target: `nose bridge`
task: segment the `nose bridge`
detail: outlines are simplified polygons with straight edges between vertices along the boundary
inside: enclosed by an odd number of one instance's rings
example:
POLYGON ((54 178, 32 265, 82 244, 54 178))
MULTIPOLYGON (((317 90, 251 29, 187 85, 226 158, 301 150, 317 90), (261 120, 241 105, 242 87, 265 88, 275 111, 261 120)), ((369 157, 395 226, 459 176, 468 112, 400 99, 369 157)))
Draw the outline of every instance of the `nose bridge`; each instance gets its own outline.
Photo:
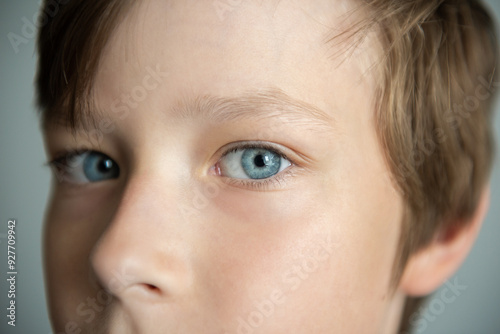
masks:
POLYGON ((91 263, 94 270, 104 287, 120 298, 128 298, 129 291, 142 291, 142 297, 147 296, 154 297, 165 296, 179 292, 187 285, 190 280, 188 231, 179 216, 175 205, 180 199, 181 194, 174 186, 162 184, 149 173, 129 180, 115 213, 93 250, 91 257, 91 263))

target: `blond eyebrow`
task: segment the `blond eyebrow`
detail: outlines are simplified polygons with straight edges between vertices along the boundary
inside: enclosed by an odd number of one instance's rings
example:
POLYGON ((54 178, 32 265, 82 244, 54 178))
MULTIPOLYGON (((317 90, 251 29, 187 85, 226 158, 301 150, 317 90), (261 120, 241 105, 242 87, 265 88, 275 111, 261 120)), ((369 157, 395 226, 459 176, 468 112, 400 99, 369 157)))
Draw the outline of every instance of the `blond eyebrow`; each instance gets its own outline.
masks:
POLYGON ((210 123, 231 123, 250 120, 263 120, 276 119, 294 125, 299 125, 313 128, 317 130, 331 130, 335 123, 332 115, 313 105, 304 101, 294 98, 279 89, 274 88, 265 90, 249 91, 233 97, 221 97, 210 95, 198 96, 195 98, 187 98, 179 100, 173 108, 178 118, 189 120, 202 119, 210 123))
MULTIPOLYGON (((173 114, 176 119, 187 121, 201 120, 209 124, 218 124, 242 122, 250 120, 263 121, 276 120, 287 124, 317 131, 331 130, 335 123, 333 116, 313 105, 299 99, 295 98, 276 88, 245 92, 236 96, 228 97, 209 95, 188 96, 177 100, 172 107, 173 114)), ((98 108, 95 103, 90 102, 85 104, 88 108, 83 109, 77 108, 78 112, 74 126, 69 126, 76 132, 87 132, 98 126, 106 113, 98 108)), ((52 124, 69 125, 68 116, 62 112, 49 119, 48 125, 52 124)))

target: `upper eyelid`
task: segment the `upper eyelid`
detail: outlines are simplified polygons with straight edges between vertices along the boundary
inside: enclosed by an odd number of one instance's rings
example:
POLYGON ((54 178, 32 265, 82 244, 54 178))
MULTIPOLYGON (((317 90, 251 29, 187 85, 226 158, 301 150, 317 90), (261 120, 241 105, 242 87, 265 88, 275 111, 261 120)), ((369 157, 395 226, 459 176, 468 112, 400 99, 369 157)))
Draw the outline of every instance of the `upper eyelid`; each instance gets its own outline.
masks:
POLYGON ((88 153, 93 151, 97 152, 99 152, 94 150, 88 149, 75 149, 73 150, 69 150, 61 152, 55 154, 53 158, 50 158, 46 165, 51 166, 57 163, 64 165, 67 160, 74 157, 88 153))
MULTIPOLYGON (((285 158, 291 161, 292 159, 281 149, 277 146, 283 146, 281 145, 265 141, 238 141, 236 142, 228 143, 221 148, 222 152, 219 159, 232 152, 239 149, 260 148, 266 149, 274 151, 284 158, 285 158)), ((98 151, 94 149, 84 148, 79 148, 81 149, 67 150, 54 154, 55 155, 44 164, 49 166, 55 163, 64 161, 64 160, 80 155, 91 152, 95 152, 103 154, 116 161, 116 160, 104 152, 98 151)))
MULTIPOLYGON (((255 148, 259 148, 273 151, 283 158, 289 161, 293 165, 297 165, 294 159, 289 157, 289 155, 280 148, 283 145, 265 141, 237 141, 225 145, 219 150, 223 150, 216 161, 220 160, 232 152, 240 150, 255 148)), ((71 159, 88 153, 95 152, 105 155, 115 161, 117 161, 105 153, 91 149, 84 148, 78 149, 64 151, 57 154, 47 162, 45 164, 46 166, 56 168, 74 168, 67 162, 71 159)))
POLYGON ((278 144, 262 141, 243 141, 239 142, 234 142, 227 145, 232 145, 228 148, 225 148, 223 152, 220 156, 219 160, 221 159, 230 153, 236 150, 248 149, 255 148, 260 148, 273 151, 293 164, 295 164, 294 159, 289 158, 289 157, 283 150, 278 147, 277 148, 278 144))

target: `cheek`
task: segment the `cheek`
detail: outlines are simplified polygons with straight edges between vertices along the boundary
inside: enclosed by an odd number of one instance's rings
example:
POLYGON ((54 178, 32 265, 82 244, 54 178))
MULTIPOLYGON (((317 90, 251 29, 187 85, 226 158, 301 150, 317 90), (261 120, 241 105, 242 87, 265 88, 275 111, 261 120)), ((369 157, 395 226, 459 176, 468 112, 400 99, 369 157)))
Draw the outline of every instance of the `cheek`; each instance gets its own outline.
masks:
POLYGON ((334 252, 323 272, 318 274, 318 281, 311 284, 311 288, 316 294, 316 298, 324 302, 332 312, 337 321, 334 325, 341 326, 339 332, 356 332, 361 333, 370 332, 384 320, 385 310, 390 299, 390 281, 392 277, 392 268, 399 239, 400 211, 400 200, 393 192, 389 182, 373 179, 374 175, 351 165, 340 178, 332 177, 329 183, 325 183, 324 193, 316 196, 322 201, 317 210, 325 212, 325 220, 329 225, 329 230, 334 236, 335 245, 334 252), (358 318, 362 315, 362 321, 358 318))
POLYGON ((105 211, 104 207, 111 208, 110 202, 111 198, 109 193, 104 192, 89 196, 82 200, 55 191, 48 208, 45 220, 44 243, 44 266, 51 316, 57 329, 62 329, 71 321, 84 324, 83 320, 90 316, 87 305, 82 308, 89 298, 102 297, 98 298, 108 304, 109 295, 104 296, 104 293, 98 284, 90 268, 89 255, 97 241, 107 225, 107 218, 111 213, 105 211), (82 317, 82 312, 87 315, 82 317))
POLYGON ((200 258, 199 268, 206 268, 201 276, 205 282, 217 282, 216 286, 206 286, 204 291, 212 291, 209 299, 226 301, 221 303, 227 306, 218 317, 232 319, 249 317, 259 307, 265 304, 273 311, 272 320, 266 318, 266 322, 271 328, 276 321, 276 330, 283 330, 283 321, 296 330, 305 324, 317 322, 319 331, 344 324, 357 324, 356 319, 346 320, 360 312, 360 307, 370 307, 361 314, 373 314, 373 319, 369 319, 373 325, 379 318, 382 300, 387 291, 390 274, 394 236, 385 234, 382 222, 387 221, 384 212, 379 214, 363 201, 368 200, 350 187, 341 187, 335 181, 315 180, 310 178, 292 190, 270 193, 263 193, 225 189, 214 200, 215 205, 204 212, 204 219, 213 221, 204 239, 199 239, 199 244, 206 248, 209 255, 200 258), (321 305, 321 313, 315 307, 304 309, 304 305, 321 305))
POLYGON ((278 304, 285 300, 292 299, 293 292, 301 285, 302 277, 294 271, 301 270, 304 261, 313 261, 306 264, 309 271, 318 271, 320 267, 326 266, 334 248, 330 225, 324 214, 315 203, 317 193, 310 187, 302 187, 293 191, 257 192, 226 187, 213 200, 213 204, 198 219, 207 226, 206 233, 197 240, 198 248, 206 250, 200 256, 196 265, 200 280, 204 291, 209 291, 210 297, 206 300, 219 300, 223 308, 213 308, 225 313, 217 315, 222 318, 235 319, 240 315, 249 315, 253 310, 257 301, 275 298, 278 304), (329 249, 327 253, 323 248, 319 249, 316 245, 323 245, 329 249))

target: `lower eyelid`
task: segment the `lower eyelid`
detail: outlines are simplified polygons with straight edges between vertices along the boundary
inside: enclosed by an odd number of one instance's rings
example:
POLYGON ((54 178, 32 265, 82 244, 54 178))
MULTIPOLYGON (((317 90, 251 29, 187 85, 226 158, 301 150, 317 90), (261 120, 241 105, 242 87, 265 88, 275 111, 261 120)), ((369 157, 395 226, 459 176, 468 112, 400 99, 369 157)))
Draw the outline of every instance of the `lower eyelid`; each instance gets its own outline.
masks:
POLYGON ((264 179, 239 179, 222 176, 225 183, 238 187, 247 188, 251 190, 262 191, 266 191, 279 190, 284 188, 289 179, 293 178, 296 174, 294 169, 298 167, 291 163, 288 167, 279 173, 271 177, 264 179))

